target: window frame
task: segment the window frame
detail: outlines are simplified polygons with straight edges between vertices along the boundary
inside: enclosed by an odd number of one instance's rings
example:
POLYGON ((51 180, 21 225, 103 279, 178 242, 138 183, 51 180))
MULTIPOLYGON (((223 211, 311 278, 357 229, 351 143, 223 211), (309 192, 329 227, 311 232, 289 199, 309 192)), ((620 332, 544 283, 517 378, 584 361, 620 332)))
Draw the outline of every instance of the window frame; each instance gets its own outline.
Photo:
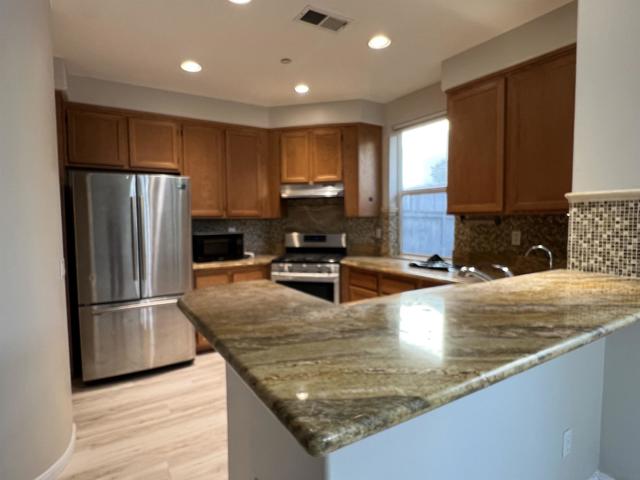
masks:
MULTIPOLYGON (((409 189, 403 189, 403 163, 402 134, 406 131, 424 126, 444 120, 448 120, 447 113, 443 113, 431 117, 427 120, 411 124, 397 130, 400 138, 397 144, 397 195, 398 227, 398 252, 400 257, 405 258, 427 259, 436 253, 427 254, 406 252, 402 251, 402 239, 403 231, 402 224, 403 219, 402 209, 404 197, 414 195, 444 193, 448 193, 448 177, 446 187, 417 188, 409 189)), ((449 167, 449 155, 447 151, 447 172, 449 167)), ((450 261, 453 257, 442 257, 450 261)), ((454 231, 454 239, 455 237, 455 229, 454 231)))

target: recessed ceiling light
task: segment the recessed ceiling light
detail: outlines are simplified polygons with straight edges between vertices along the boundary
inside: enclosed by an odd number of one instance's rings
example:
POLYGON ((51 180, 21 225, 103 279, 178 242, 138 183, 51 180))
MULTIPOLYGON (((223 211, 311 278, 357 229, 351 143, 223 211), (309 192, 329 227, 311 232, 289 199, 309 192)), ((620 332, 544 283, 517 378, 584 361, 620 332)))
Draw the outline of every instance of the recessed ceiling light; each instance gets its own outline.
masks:
POLYGON ((368 45, 371 49, 375 49, 377 50, 387 48, 391 44, 391 40, 387 36, 383 35, 376 35, 369 40, 368 45))
POLYGON ((182 62, 180 66, 184 71, 191 73, 196 73, 201 71, 202 70, 202 66, 198 63, 192 60, 187 60, 183 62, 182 62))
POLYGON ((310 88, 308 85, 304 84, 297 84, 294 89, 297 93, 303 95, 303 94, 307 94, 309 92, 310 88))
POLYGON ((250 3, 253 0, 229 0, 230 2, 235 4, 242 5, 250 3))

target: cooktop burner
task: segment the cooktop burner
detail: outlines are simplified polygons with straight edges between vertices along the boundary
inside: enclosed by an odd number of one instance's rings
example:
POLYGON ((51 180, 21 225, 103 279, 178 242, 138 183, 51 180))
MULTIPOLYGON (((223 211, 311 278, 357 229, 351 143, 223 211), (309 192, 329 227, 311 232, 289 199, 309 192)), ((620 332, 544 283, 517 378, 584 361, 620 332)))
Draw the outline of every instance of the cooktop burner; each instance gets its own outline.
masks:
POLYGON ((319 234, 297 233, 286 233, 285 240, 286 253, 273 261, 276 264, 338 264, 343 257, 346 256, 346 234, 319 234))
POLYGON ((288 253, 275 259, 274 263, 339 263, 344 256, 345 255, 334 253, 330 254, 316 253, 288 253))

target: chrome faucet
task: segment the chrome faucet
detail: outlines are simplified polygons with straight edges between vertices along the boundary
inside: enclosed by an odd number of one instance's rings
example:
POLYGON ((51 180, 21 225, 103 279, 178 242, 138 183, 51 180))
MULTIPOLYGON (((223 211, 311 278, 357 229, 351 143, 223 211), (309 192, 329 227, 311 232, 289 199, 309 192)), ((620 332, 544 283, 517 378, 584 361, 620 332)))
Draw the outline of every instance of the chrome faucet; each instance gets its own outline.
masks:
POLYGON ((514 277, 513 273, 507 266, 498 264, 492 264, 492 268, 496 269, 503 273, 505 277, 514 277))
POLYGON ((472 266, 470 267, 464 266, 459 269, 459 275, 465 277, 474 277, 479 279, 483 281, 490 281, 494 279, 484 272, 472 266))
POLYGON ((553 269, 553 255, 550 249, 543 245, 539 244, 533 246, 529 248, 525 254, 525 257, 529 256, 533 251, 539 250, 545 252, 548 257, 549 261, 549 270, 553 269))

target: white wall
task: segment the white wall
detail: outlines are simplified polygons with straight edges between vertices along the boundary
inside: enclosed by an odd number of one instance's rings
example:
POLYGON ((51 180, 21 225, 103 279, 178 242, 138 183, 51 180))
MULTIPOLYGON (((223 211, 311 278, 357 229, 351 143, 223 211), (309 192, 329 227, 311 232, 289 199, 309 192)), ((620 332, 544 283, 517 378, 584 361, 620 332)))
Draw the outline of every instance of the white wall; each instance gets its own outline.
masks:
POLYGON ((66 450, 72 434, 72 419, 64 287, 60 271, 62 247, 55 120, 53 62, 49 23, 49 0, 0 0, 0 9, 0 101, 0 279, 0 478, 4 480, 26 480, 35 478, 49 468, 66 450))
POLYGON ((384 125, 384 105, 364 100, 352 100, 346 101, 274 107, 269 108, 269 127, 276 128, 305 125, 362 122, 380 125, 384 125))
POLYGON ((55 56, 53 60, 54 64, 54 79, 55 89, 64 91, 68 90, 67 73, 66 65, 63 59, 55 56))
POLYGON ((385 105, 385 124, 383 138, 383 200, 382 207, 383 211, 396 211, 398 207, 396 200, 398 180, 397 163, 397 145, 398 137, 397 128, 409 124, 421 121, 446 112, 446 96, 443 92, 440 84, 434 84, 399 98, 385 105))
MULTIPOLYGON (((221 122, 267 128, 275 128, 316 124, 361 122, 384 125, 384 105, 373 102, 358 100, 274 107, 270 108, 138 86, 70 75, 66 79, 68 97, 71 101, 106 106, 188 117, 221 122)), ((63 85, 64 63, 56 58, 56 71, 59 84, 63 85)))
MULTIPOLYGON (((444 61, 442 65, 442 86, 445 91, 453 87, 511 66, 551 51, 576 42, 577 36, 577 0, 536 19, 444 61)), ((601 2, 605 9, 609 1, 601 2)))
POLYGON ((640 447, 640 351, 640 325, 635 325, 609 337, 606 342, 604 387, 600 465, 601 470, 619 480, 636 480, 640 478, 640 456, 638 455, 640 447))
POLYGON ((640 17, 640 2, 636 0, 581 0, 579 16, 575 138, 573 180, 573 192, 583 192, 640 188, 640 96, 638 87, 640 83, 640 29, 637 22, 640 17))
POLYGON ((165 114, 265 128, 269 126, 269 114, 267 108, 258 106, 150 88, 77 76, 68 75, 68 99, 75 102, 165 114))

